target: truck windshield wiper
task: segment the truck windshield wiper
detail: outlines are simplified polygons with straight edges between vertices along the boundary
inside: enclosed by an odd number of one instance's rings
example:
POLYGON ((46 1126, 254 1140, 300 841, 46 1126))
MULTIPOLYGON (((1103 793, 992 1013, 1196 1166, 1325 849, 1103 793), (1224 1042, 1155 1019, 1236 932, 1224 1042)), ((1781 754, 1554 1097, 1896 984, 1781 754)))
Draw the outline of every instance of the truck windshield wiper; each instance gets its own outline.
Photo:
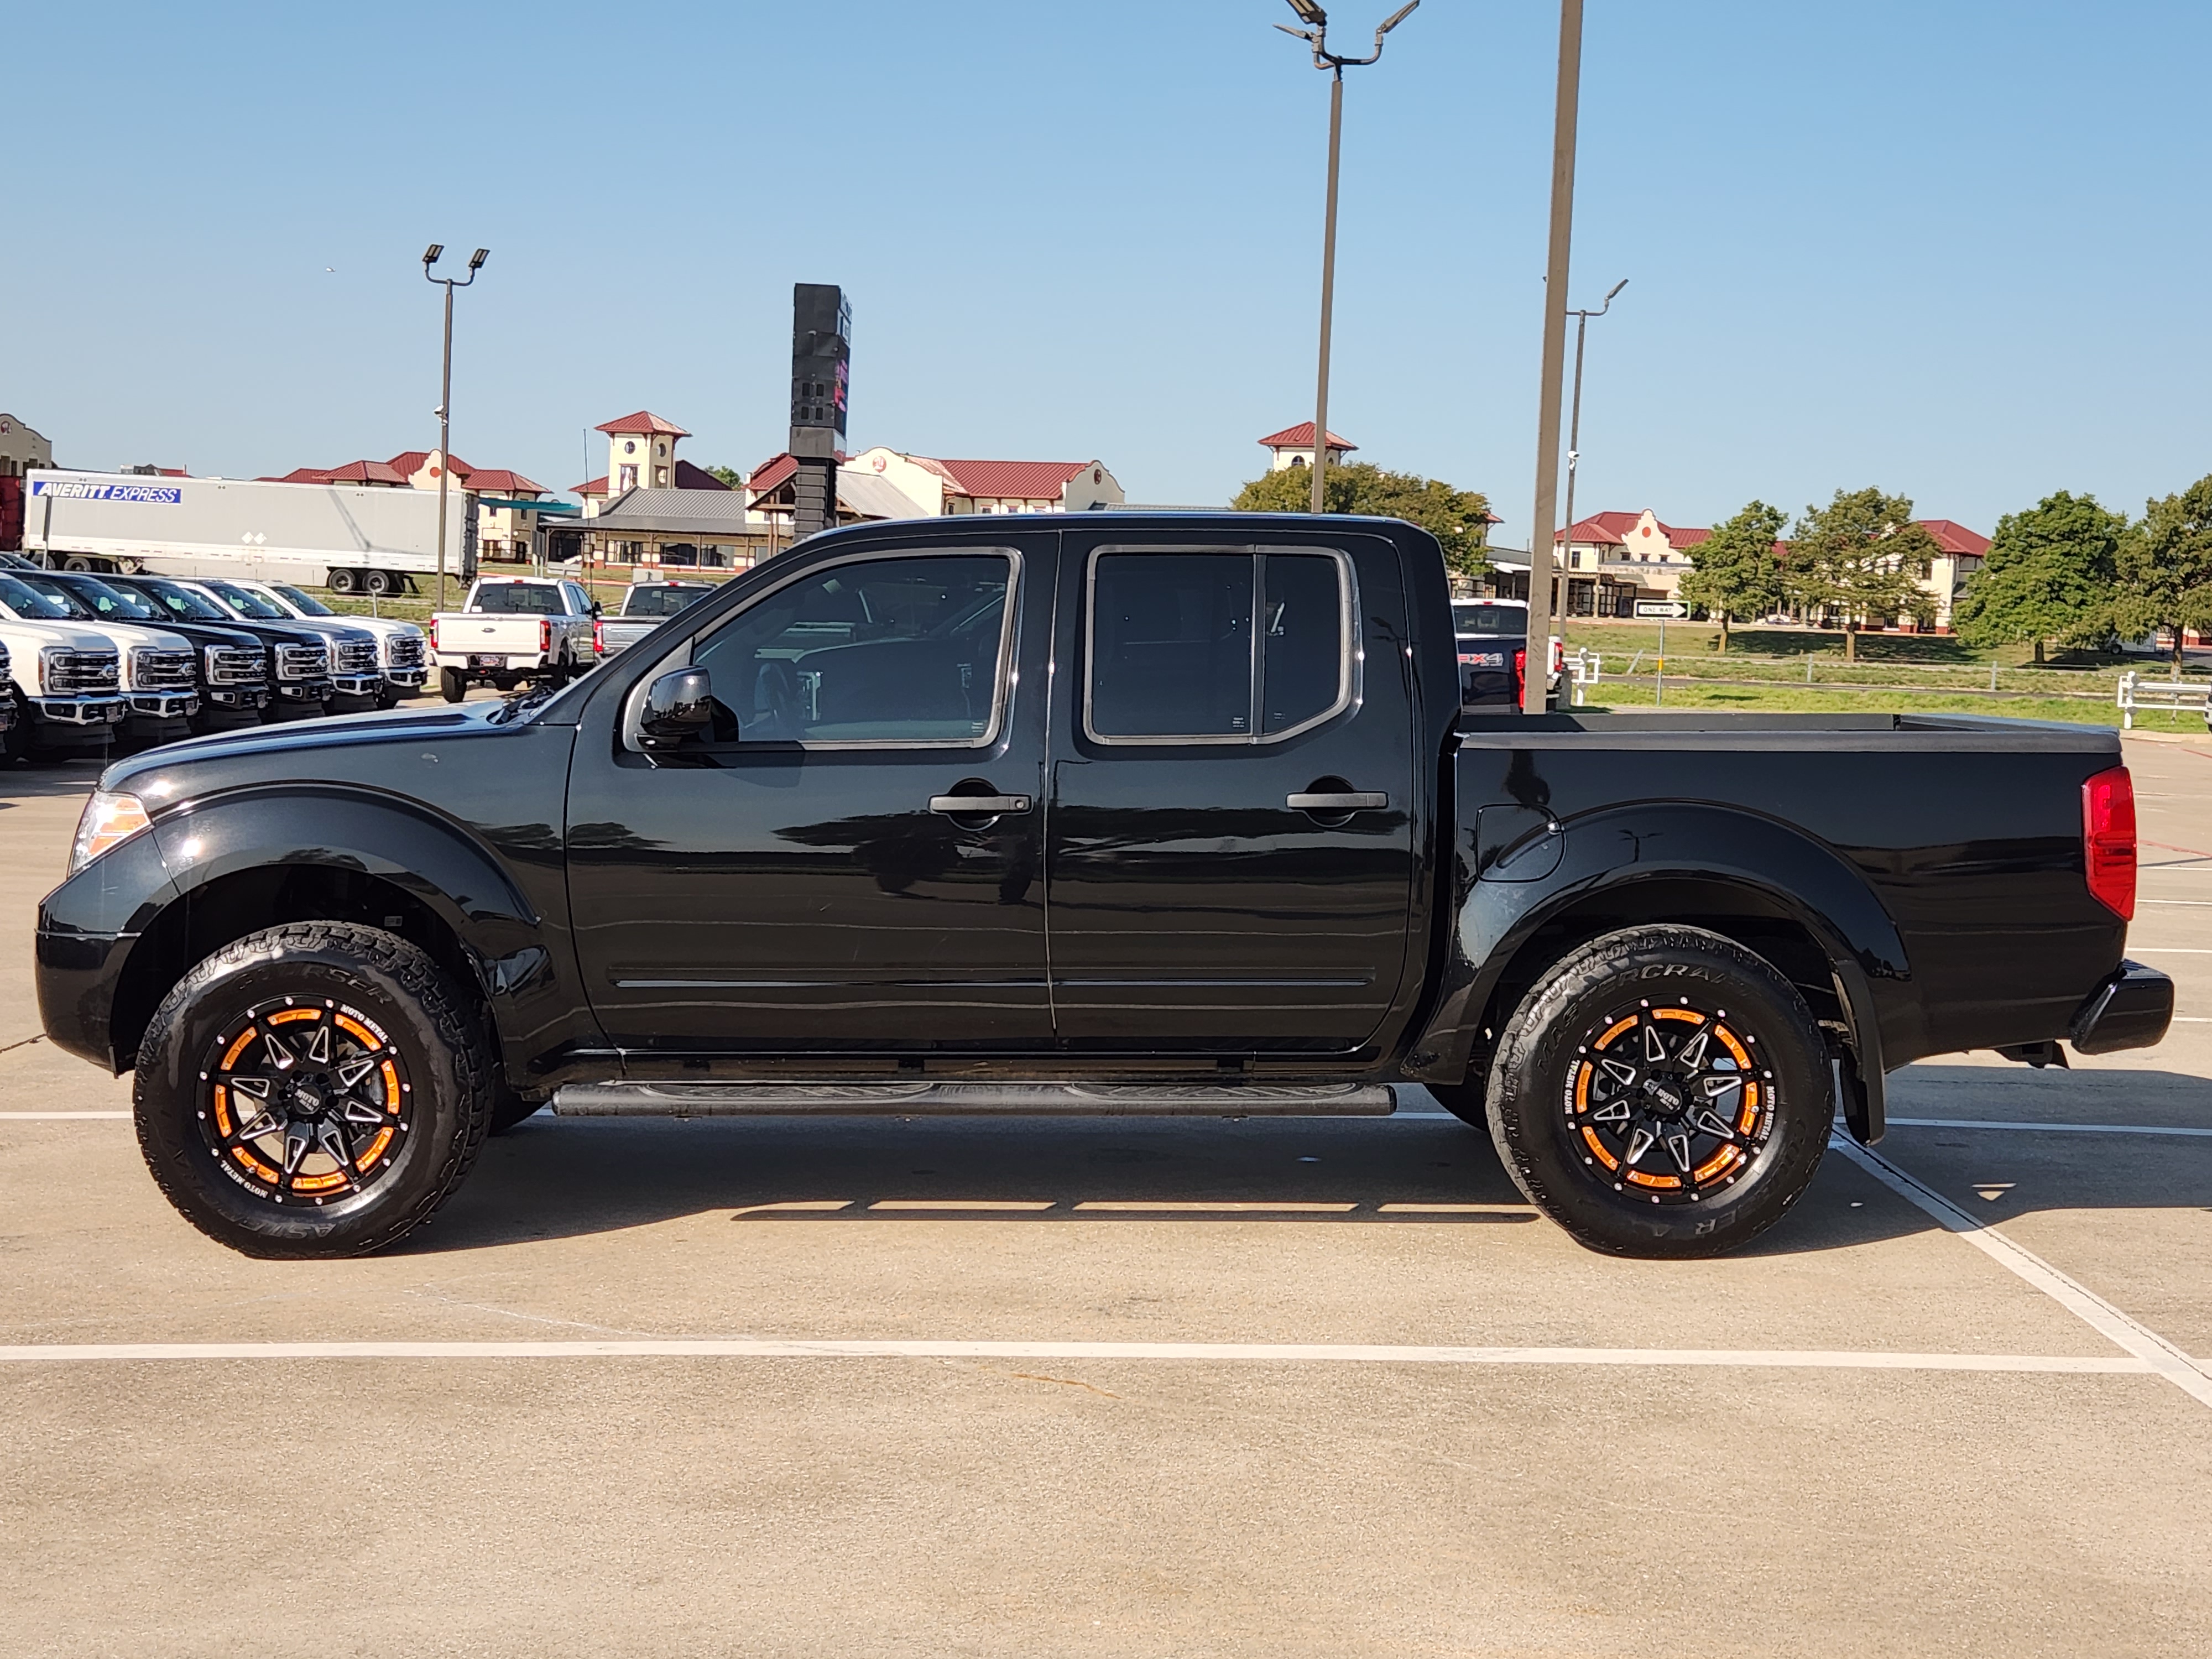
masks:
POLYGON ((492 711, 487 717, 489 723, 500 724, 511 723, 530 709, 551 698, 556 693, 553 688, 541 683, 532 682, 506 696, 498 709, 492 711))

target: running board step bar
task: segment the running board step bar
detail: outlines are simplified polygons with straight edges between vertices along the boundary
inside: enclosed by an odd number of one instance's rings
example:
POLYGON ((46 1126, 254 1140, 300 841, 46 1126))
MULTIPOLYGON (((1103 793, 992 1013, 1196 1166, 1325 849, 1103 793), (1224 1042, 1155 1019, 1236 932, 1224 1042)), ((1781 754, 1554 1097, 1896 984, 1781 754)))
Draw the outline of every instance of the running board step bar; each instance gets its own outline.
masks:
POLYGON ((1296 1117, 1300 1116, 1389 1116, 1396 1108, 1392 1089, 1383 1085, 1153 1084, 815 1082, 759 1084, 601 1083, 568 1085, 556 1092, 553 1109, 560 1116, 688 1117, 810 1115, 1296 1117))

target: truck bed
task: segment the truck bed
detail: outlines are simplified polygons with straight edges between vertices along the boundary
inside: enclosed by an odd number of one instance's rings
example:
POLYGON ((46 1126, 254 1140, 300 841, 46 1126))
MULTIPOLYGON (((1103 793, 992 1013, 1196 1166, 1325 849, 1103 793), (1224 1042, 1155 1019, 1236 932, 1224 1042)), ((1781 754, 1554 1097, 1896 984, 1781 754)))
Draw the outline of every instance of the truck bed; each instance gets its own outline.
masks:
MULTIPOLYGON (((2084 993, 2121 963, 2126 922, 2091 894, 2084 880, 2081 784, 2122 763, 2118 735, 2107 728, 1941 714, 1654 713, 1462 717, 1454 764, 1471 928, 1494 927, 1493 938, 1467 940, 1474 959, 1510 952, 1517 897, 1575 885, 1620 891, 1624 915, 1672 903, 1709 904, 1714 883, 1728 880, 1762 894, 1771 923, 1802 927, 1863 972, 1886 1068, 1930 1054, 2030 1042, 2066 1028, 2084 993)), ((1844 1000, 1827 963, 1805 960, 1797 977, 1832 1005, 1844 1000)))

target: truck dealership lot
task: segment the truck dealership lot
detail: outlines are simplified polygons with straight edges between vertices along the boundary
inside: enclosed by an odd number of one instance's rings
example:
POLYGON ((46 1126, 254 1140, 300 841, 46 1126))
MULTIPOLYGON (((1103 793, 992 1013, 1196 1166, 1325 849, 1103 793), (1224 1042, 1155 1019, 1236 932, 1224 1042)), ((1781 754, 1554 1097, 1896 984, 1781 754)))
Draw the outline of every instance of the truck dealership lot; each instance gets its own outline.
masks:
POLYGON ((331 1264, 246 1261, 193 1232, 155 1193, 125 1120, 129 1089, 40 1041, 29 975, 33 908, 59 876, 90 765, 0 775, 0 1562, 11 1589, 0 1652, 447 1652, 1449 1653, 2175 1652, 2212 1643, 2212 745, 2130 741, 2145 845, 2131 952, 2179 981, 2179 1022, 2163 1046, 2039 1073, 1979 1054, 1914 1066, 1892 1079, 1892 1132, 1874 1160, 1831 1153, 1798 1211, 1741 1255, 1687 1264, 1612 1260, 1583 1251, 1524 1204, 1482 1137, 1409 1089, 1391 1121, 533 1121, 496 1142, 437 1222, 395 1254, 331 1264))

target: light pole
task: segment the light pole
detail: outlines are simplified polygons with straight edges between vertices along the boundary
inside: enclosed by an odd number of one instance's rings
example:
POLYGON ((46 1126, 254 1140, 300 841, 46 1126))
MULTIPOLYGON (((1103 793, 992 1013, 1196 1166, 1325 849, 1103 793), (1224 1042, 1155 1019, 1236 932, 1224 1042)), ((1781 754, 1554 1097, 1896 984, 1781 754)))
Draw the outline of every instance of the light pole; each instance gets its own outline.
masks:
POLYGON ((1579 418, 1588 320, 1607 314, 1614 298, 1629 284, 1625 277, 1607 292, 1601 307, 1594 311, 1583 309, 1568 313, 1578 319, 1570 435, 1567 456, 1567 477, 1565 503, 1566 544, 1571 558, 1571 532, 1576 521, 1574 508, 1579 454, 1579 418))
POLYGON ((441 423, 439 483, 437 609, 443 610, 446 599, 447 502, 451 465, 450 444, 450 393, 454 289, 471 285, 477 272, 488 258, 488 249, 479 248, 471 255, 465 279, 438 278, 430 270, 443 253, 443 246, 433 243, 427 249, 422 258, 425 279, 445 288, 443 355, 441 402, 436 410, 441 423))
POLYGON ((1532 514, 1528 627, 1530 653, 1541 653, 1546 672, 1528 674, 1523 690, 1523 712, 1540 715, 1547 710, 1553 606, 1553 557, 1566 310, 1561 302, 1567 294, 1570 270, 1584 0, 1561 0, 1553 171, 1546 283, 1535 487, 1532 514))
POLYGON ((1328 454, 1328 412, 1343 89, 1342 71, 1345 67, 1370 65, 1381 58, 1386 36, 1418 7, 1421 0, 1411 0, 1376 30, 1373 52, 1365 58, 1350 58, 1328 52, 1326 46, 1327 14, 1315 0, 1287 0, 1306 28, 1279 24, 1275 27, 1310 43, 1315 67, 1328 71, 1332 76, 1330 125, 1328 159, 1315 441, 1311 483, 1311 510, 1317 514, 1324 511, 1324 477, 1328 454))

